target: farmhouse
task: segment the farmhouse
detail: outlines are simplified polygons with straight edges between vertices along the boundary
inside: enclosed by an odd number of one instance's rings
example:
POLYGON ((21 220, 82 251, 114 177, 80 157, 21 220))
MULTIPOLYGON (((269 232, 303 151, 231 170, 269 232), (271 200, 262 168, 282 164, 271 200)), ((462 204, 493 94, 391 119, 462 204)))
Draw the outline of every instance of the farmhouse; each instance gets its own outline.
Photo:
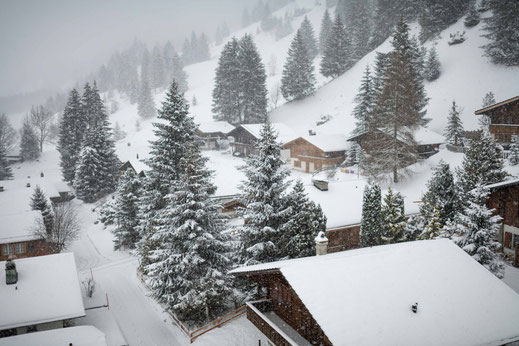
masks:
POLYGON ((512 135, 519 135, 519 96, 518 96, 475 111, 475 115, 484 115, 490 118, 489 132, 493 135, 494 139, 506 149, 507 149, 512 140, 512 135))
MULTIPOLYGON (((260 132, 263 124, 241 124, 226 135, 230 138, 231 151, 233 155, 246 157, 252 154, 257 154, 256 144, 260 137, 260 132)), ((281 144, 286 143, 295 137, 292 129, 285 125, 280 123, 271 123, 272 126, 278 135, 278 140, 281 144)), ((282 151, 282 156, 288 160, 288 151, 282 151)))
POLYGON ((14 284, 7 280, 14 276, 7 276, 6 262, 0 262, 0 272, 4 279, 0 280, 0 295, 2 299, 0 319, 0 337, 16 335, 32 332, 63 328, 65 321, 85 316, 85 312, 73 253, 64 253, 52 255, 28 258, 15 260, 17 280, 14 284))
POLYGON ((328 135, 320 134, 309 136, 299 137, 284 144, 281 148, 289 150, 290 160, 291 166, 296 170, 304 171, 310 173, 329 167, 340 164, 345 160, 345 153, 349 146, 347 142, 347 137, 342 135, 328 135))
POLYGON ((476 344, 503 345, 519 340, 519 295, 448 239, 409 242, 359 249, 331 254, 255 265, 232 270, 230 274, 246 277, 261 286, 265 294, 262 299, 247 303, 247 317, 274 345, 472 345, 476 344))
POLYGON ((514 263, 519 267, 519 179, 514 179, 508 180, 495 184, 487 185, 490 191, 490 195, 487 202, 487 206, 496 210, 496 211, 503 219, 499 238, 502 242, 503 246, 503 252, 514 259, 514 263))
POLYGON ((227 138, 227 134, 233 130, 234 126, 225 121, 216 121, 212 122, 204 122, 200 124, 195 133, 196 136, 203 141, 203 149, 213 150, 217 150, 221 148, 220 143, 221 140, 225 140, 227 138))

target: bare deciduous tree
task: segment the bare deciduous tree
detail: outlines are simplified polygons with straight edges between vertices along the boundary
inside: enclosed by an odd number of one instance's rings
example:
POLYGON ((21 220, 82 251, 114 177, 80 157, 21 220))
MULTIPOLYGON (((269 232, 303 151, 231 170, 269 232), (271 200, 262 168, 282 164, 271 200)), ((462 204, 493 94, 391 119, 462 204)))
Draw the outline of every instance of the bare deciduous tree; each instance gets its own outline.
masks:
POLYGON ((70 245, 70 243, 78 238, 80 229, 80 223, 76 208, 71 202, 57 203, 53 208, 54 212, 54 223, 50 232, 48 232, 42 219, 38 219, 33 233, 45 240, 55 253, 59 253, 70 245))
POLYGON ((281 88, 279 83, 274 86, 274 88, 270 91, 269 95, 271 110, 277 108, 278 103, 281 97, 281 88))
POLYGON ((48 141, 51 134, 52 114, 48 111, 42 106, 32 107, 31 110, 30 120, 31 124, 35 129, 37 133, 38 137, 38 141, 40 148, 40 152, 44 151, 43 150, 43 144, 48 141))
POLYGON ((15 129, 11 125, 6 115, 2 114, 0 117, 0 146, 4 147, 7 152, 11 151, 15 144, 17 137, 17 133, 15 129))

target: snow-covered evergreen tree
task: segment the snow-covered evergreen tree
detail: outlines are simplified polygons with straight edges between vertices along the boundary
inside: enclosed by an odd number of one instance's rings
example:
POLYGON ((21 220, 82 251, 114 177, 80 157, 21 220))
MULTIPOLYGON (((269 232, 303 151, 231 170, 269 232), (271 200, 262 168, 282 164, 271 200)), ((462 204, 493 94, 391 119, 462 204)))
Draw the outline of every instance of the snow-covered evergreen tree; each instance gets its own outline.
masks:
POLYGON ((469 28, 473 27, 479 24, 481 19, 479 13, 476 8, 476 3, 472 1, 471 7, 470 5, 469 11, 464 21, 464 25, 469 28))
MULTIPOLYGON (((166 83, 165 76, 165 65, 163 57, 163 52, 157 44, 152 51, 151 75, 151 88, 154 89, 164 87, 166 83)), ((142 88, 142 82, 141 85, 142 88)))
POLYGON ((20 141, 20 155, 23 160, 34 160, 40 157, 40 148, 37 136, 35 132, 28 119, 26 119, 23 124, 21 132, 20 141))
POLYGON ((519 16, 519 2, 506 0, 490 0, 488 2, 492 11, 492 16, 484 19, 486 33, 485 37, 489 38, 491 42, 484 46, 486 54, 494 63, 510 66, 519 66, 519 44, 516 43, 519 41, 519 22, 517 19, 519 16))
POLYGON ((435 239, 442 235, 443 224, 440 220, 440 215, 441 211, 439 207, 435 206, 432 211, 432 212, 428 218, 422 233, 419 235, 418 239, 422 240, 435 239))
POLYGON ((484 132, 480 139, 472 141, 471 145, 467 150, 461 168, 457 171, 458 183, 462 193, 467 193, 479 185, 485 185, 500 182, 504 180, 507 174, 504 170, 504 160, 502 154, 502 149, 492 138, 490 134, 484 132))
POLYGON ((374 49, 384 42, 391 34, 394 30, 394 27, 398 21, 399 17, 402 12, 398 5, 398 2, 393 0, 376 0, 374 4, 373 33, 369 43, 370 49, 374 49))
POLYGON ((132 169, 127 169, 125 173, 121 175, 117 185, 115 204, 115 221, 116 226, 113 231, 114 237, 114 247, 118 249, 124 246, 131 249, 135 248, 140 238, 140 234, 137 229, 138 221, 138 199, 140 195, 140 190, 141 184, 140 180, 132 169))
POLYGON ((242 193, 246 200, 246 208, 244 212, 245 225, 242 234, 243 249, 242 254, 242 261, 245 265, 274 261, 282 258, 281 249, 283 249, 281 228, 286 221, 286 215, 288 211, 285 194, 288 184, 286 180, 290 172, 281 156, 281 147, 277 140, 277 135, 270 123, 266 122, 260 133, 261 137, 257 144, 258 154, 249 156, 246 160, 246 165, 241 168, 246 178, 240 186, 242 193))
POLYGON ((321 24, 319 36, 319 49, 321 54, 325 54, 324 53, 326 49, 326 43, 330 34, 332 30, 333 23, 330 17, 330 15, 328 9, 326 9, 322 19, 321 24))
MULTIPOLYGON (((482 108, 485 108, 492 105, 496 104, 496 101, 493 92, 489 91, 485 96, 482 101, 482 108)), ((479 119, 479 123, 480 127, 483 131, 488 131, 489 125, 491 124, 491 120, 489 116, 482 114, 479 119)))
POLYGON ((344 23, 345 27, 349 32, 351 36, 352 52, 352 57, 354 61, 360 60, 369 50, 369 41, 371 37, 371 30, 372 30, 370 18, 370 4, 363 0, 349 0, 340 2, 350 2, 351 9, 345 15, 344 23))
POLYGON ((38 210, 41 212, 45 229, 48 233, 52 232, 54 224, 54 216, 52 208, 47 198, 42 189, 37 185, 31 197, 30 205, 32 210, 38 210))
POLYGON ((512 135, 512 141, 509 147, 509 154, 508 158, 510 165, 514 166, 519 164, 519 137, 518 135, 514 135, 513 137, 512 135))
POLYGON ((281 91, 284 98, 289 101, 301 99, 313 93, 315 89, 316 80, 313 71, 313 63, 304 40, 302 29, 300 29, 296 34, 289 49, 287 60, 284 66, 281 83, 281 91))
POLYGON ((6 155, 7 155, 6 150, 3 143, 0 143, 0 181, 3 180, 7 180, 12 178, 12 171, 10 166, 9 168, 9 164, 6 155))
POLYGON ((137 109, 138 111, 138 115, 143 118, 150 118, 156 116, 156 111, 154 101, 152 97, 150 88, 149 83, 147 78, 142 78, 141 83, 138 100, 138 105, 137 109))
POLYGON ((320 71, 323 76, 335 78, 344 73, 353 63, 353 55, 351 41, 341 18, 337 13, 330 33, 327 40, 325 49, 321 63, 320 71))
POLYGON ((364 190, 363 200, 362 215, 360 233, 360 243, 362 247, 374 246, 382 244, 383 229, 382 220, 381 197, 381 191, 379 185, 373 184, 375 185, 367 185, 364 190))
POLYGON ((356 122, 356 126, 353 133, 360 133, 369 129, 372 124, 372 112, 375 100, 375 92, 373 84, 373 80, 370 71, 369 66, 367 66, 357 95, 354 100, 356 105, 353 111, 353 115, 357 121, 356 122))
POLYGON ((80 96, 76 89, 74 89, 70 92, 66 107, 63 112, 62 119, 60 123, 58 144, 57 149, 60 154, 60 165, 65 182, 73 182, 78 158, 80 153, 85 129, 86 122, 82 113, 82 109, 80 96))
POLYGON ((320 231, 326 232, 326 218, 320 206, 308 198, 302 181, 298 180, 287 197, 287 206, 290 208, 287 217, 287 221, 281 228, 282 238, 281 243, 283 246, 280 250, 281 256, 289 258, 295 258, 315 255, 315 238, 320 231))
POLYGON ((466 13, 470 2, 470 0, 458 0, 454 1, 450 0, 438 0, 436 1, 427 1, 420 4, 422 8, 421 9, 419 18, 419 22, 421 26, 420 38, 422 42, 435 37, 443 30, 453 24, 466 13))
POLYGON ((459 200, 457 195, 457 191, 453 175, 448 164, 442 160, 440 160, 439 164, 434 168, 432 177, 427 183, 427 190, 423 197, 423 203, 420 209, 421 214, 427 219, 430 219, 434 213, 434 208, 439 208, 439 222, 444 225, 453 220, 455 215, 459 210, 459 200))
POLYGON ((390 53, 384 53, 376 52, 375 62, 373 74, 373 87, 375 98, 382 92, 384 78, 385 72, 389 64, 390 53))
POLYGON ((501 245, 496 239, 497 232, 499 231, 502 218, 498 215, 494 215, 494 210, 487 208, 486 203, 489 193, 488 189, 478 184, 475 188, 468 193, 468 203, 462 212, 458 213, 454 227, 455 235, 452 236, 452 240, 466 252, 500 279, 504 276, 504 265, 499 259, 497 253, 501 245))
POLYGON ((382 240, 386 243, 394 243, 404 241, 406 236, 405 232, 406 222, 405 218, 404 201, 402 195, 398 192, 394 193, 390 187, 384 198, 384 203, 381 207, 383 231, 382 240))
POLYGON ((451 107, 449 113, 447 126, 445 130, 444 135, 448 142, 453 145, 458 146, 459 142, 459 138, 461 137, 463 131, 463 127, 460 116, 461 110, 456 104, 454 100, 451 107))
POLYGON ((299 30, 301 34, 302 38, 307 50, 309 58, 312 60, 318 55, 319 51, 317 45, 317 39, 316 41, 314 30, 312 25, 306 16, 305 16, 299 30))
POLYGON ((172 67, 171 76, 167 81, 169 85, 174 80, 177 84, 180 92, 184 93, 188 90, 187 74, 184 70, 184 64, 180 56, 176 52, 173 56, 172 60, 171 69, 172 67))
POLYGON ((424 75, 425 79, 430 82, 435 80, 438 79, 441 73, 441 66, 439 61, 437 52, 435 47, 433 46, 429 51, 426 62, 425 66, 424 75))

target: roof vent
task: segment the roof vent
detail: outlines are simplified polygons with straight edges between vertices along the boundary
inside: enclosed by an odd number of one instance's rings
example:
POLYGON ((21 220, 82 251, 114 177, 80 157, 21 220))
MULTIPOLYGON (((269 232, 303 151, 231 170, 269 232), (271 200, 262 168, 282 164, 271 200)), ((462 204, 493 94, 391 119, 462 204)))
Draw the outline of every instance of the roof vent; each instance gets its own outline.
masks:
POLYGON ((417 313, 418 309, 418 303, 414 303, 411 308, 411 309, 413 313, 417 313))
POLYGON ((6 275, 6 283, 7 285, 12 284, 16 284, 18 280, 18 274, 17 272, 15 263, 10 259, 8 259, 6 263, 5 269, 6 275))

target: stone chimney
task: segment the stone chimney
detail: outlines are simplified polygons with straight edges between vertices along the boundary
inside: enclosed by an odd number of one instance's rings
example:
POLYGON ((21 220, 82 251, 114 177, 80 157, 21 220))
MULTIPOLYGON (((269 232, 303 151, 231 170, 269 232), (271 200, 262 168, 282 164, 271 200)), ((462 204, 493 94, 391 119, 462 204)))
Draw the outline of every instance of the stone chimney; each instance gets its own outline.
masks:
POLYGON ((315 239, 316 247, 316 254, 317 256, 322 255, 326 255, 328 252, 328 240, 326 237, 325 232, 321 231, 320 231, 315 239))
POLYGON ((10 259, 8 259, 5 266, 6 279, 6 283, 7 285, 12 284, 16 284, 18 280, 18 274, 17 272, 15 263, 10 259))

